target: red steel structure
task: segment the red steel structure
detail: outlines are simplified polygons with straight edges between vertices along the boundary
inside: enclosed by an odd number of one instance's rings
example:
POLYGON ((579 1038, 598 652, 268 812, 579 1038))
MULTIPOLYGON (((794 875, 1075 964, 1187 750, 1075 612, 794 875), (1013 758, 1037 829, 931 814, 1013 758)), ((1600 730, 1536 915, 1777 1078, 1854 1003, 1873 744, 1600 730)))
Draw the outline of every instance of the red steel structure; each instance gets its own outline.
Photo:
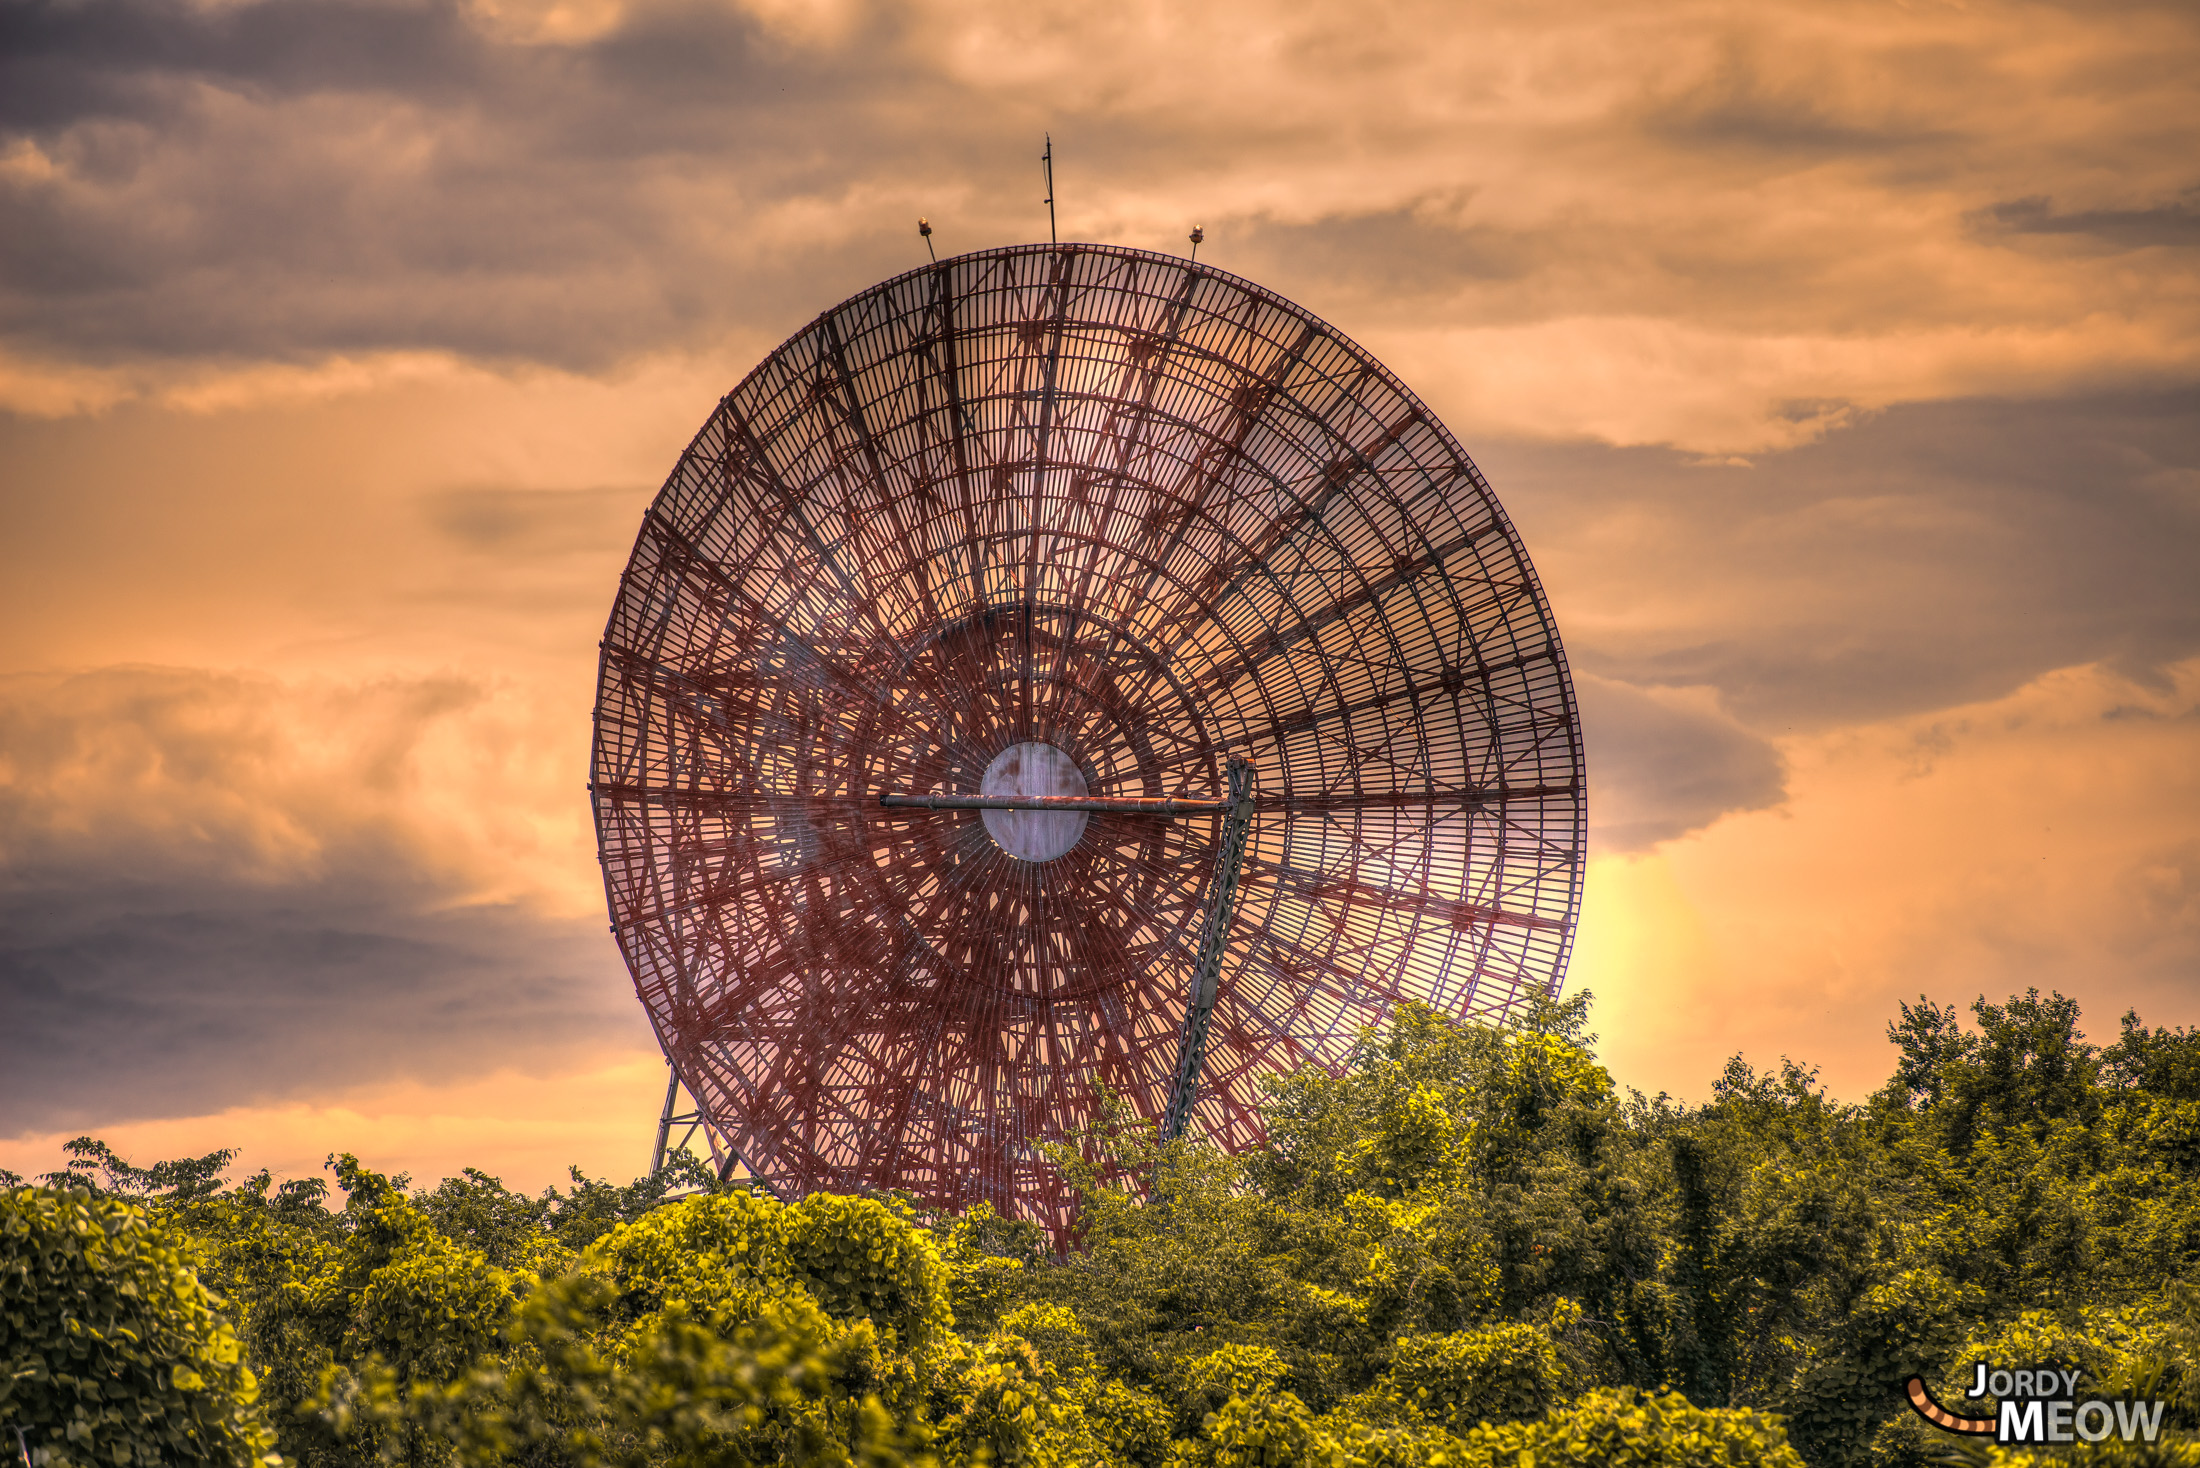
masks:
POLYGON ((1071 1200, 1037 1147, 1097 1117, 1103 1087, 1158 1122, 1185 1046, 1195 953, 1213 894, 1233 760, 1251 766, 1253 812, 1206 1032, 1192 1124, 1227 1150, 1259 1139, 1259 1079, 1303 1062, 1333 1067, 1402 1000, 1487 1018, 1560 983, 1578 908, 1584 859, 1584 765, 1574 697, 1557 632, 1523 546, 1476 467, 1428 409, 1374 359, 1323 321, 1246 281, 1174 257, 1094 245, 1028 245, 946 259, 869 289, 816 318, 721 400, 647 512, 603 640, 591 787, 613 926, 649 1016, 725 1167, 739 1163, 776 1191, 899 1189, 951 1210, 984 1201, 1062 1232, 1071 1200))

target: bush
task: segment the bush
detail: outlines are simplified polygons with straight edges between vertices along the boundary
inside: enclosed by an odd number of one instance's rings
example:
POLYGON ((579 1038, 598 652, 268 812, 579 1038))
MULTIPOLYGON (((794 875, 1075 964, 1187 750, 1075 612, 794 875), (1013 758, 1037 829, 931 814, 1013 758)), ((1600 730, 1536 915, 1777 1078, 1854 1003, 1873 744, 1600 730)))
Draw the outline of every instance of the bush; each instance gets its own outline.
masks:
POLYGON ((1083 1422, 1070 1423, 1054 1372, 1025 1341, 1013 1336, 997 1335, 974 1350, 966 1350, 948 1390, 947 1410, 940 1417, 938 1433, 939 1458, 950 1468, 1014 1468, 1027 1464, 1042 1468, 1062 1455, 1055 1450, 1063 1436, 1077 1436, 1083 1422))
POLYGON ((73 1189, 19 1188, 0 1193, 0 1416, 25 1432, 36 1468, 116 1468, 120 1465, 274 1464, 273 1439, 257 1411, 258 1386, 228 1325, 216 1315, 217 1301, 195 1279, 177 1242, 136 1206, 73 1189))
POLYGON ((957 1326, 965 1331, 989 1331, 1026 1281, 1026 1271, 1040 1262, 1043 1234, 1034 1223, 1002 1219, 989 1204, 981 1202, 939 1234, 940 1255, 947 1277, 950 1303, 957 1326))
POLYGON ((1934 1270, 1908 1270, 1866 1292, 1853 1308, 1847 1330, 1817 1345, 1802 1361, 1780 1400, 1794 1438, 1817 1468, 1847 1468, 1870 1461, 1874 1426, 1893 1418, 1901 1432, 1915 1435, 1920 1424, 1900 1401, 1901 1384, 1912 1374, 1934 1375, 1950 1355, 1967 1318, 1985 1310, 1985 1298, 1976 1287, 1958 1287, 1934 1270))
POLYGON ((773 1464, 788 1468, 904 1468, 917 1450, 870 1388, 879 1374, 877 1333, 868 1323, 838 1328, 799 1290, 735 1325, 699 1322, 675 1301, 628 1335, 616 1360, 597 1350, 614 1292, 602 1278, 582 1272, 543 1284, 519 1307, 510 1331, 512 1359, 485 1365, 442 1387, 409 1388, 379 1359, 332 1381, 318 1404, 320 1423, 337 1443, 365 1446, 351 1460, 480 1468, 517 1463, 546 1468, 721 1468, 773 1464))
POLYGON ((1412 1338, 1400 1342, 1386 1380, 1393 1395, 1422 1418, 1458 1433, 1480 1422, 1502 1422, 1538 1417, 1559 1397, 1561 1373, 1554 1346, 1541 1332, 1515 1322, 1446 1335, 1412 1338))
POLYGON ((1173 1415, 1167 1405, 1151 1391, 1097 1378, 1089 1382, 1083 1410, 1095 1437, 1115 1457, 1138 1468, 1158 1468, 1171 1449, 1170 1426, 1173 1415))
POLYGON ((1699 1408, 1677 1392, 1649 1398, 1629 1389, 1591 1392, 1573 1406, 1537 1422, 1476 1429, 1467 1439, 1471 1462, 1487 1451, 1490 1468, 1698 1468, 1804 1468, 1778 1417, 1746 1409, 1699 1408))
POLYGON ((1272 1348, 1230 1344, 1180 1363, 1177 1381, 1179 1406, 1178 1436, 1197 1436, 1205 1419, 1235 1398, 1253 1398, 1271 1393, 1290 1373, 1289 1365, 1272 1348))
POLYGON ((590 1248, 590 1259, 606 1273, 618 1292, 618 1316, 631 1323, 654 1315, 670 1303, 680 1302, 699 1317, 749 1318, 761 1302, 760 1293, 783 1285, 794 1270, 787 1246, 785 1208, 774 1200, 747 1193, 727 1193, 673 1203, 607 1233, 590 1248))
POLYGON ((1182 1468, 1334 1468, 1340 1457, 1336 1443, 1321 1432, 1297 1397, 1289 1392, 1275 1393, 1263 1390, 1248 1397, 1235 1397, 1209 1420, 1202 1441, 1175 1457, 1182 1468))
POLYGON ((933 1239, 873 1199, 817 1193, 786 1209, 785 1240, 796 1278, 829 1315, 842 1320, 869 1319, 900 1349, 920 1358, 952 1328, 947 1273, 933 1239))
POLYGON ((1029 1343, 1042 1359, 1067 1377, 1089 1376, 1095 1369, 1095 1358, 1088 1335, 1073 1311, 1060 1305, 1035 1303, 1020 1307, 1000 1319, 999 1333, 1018 1337, 1029 1343))

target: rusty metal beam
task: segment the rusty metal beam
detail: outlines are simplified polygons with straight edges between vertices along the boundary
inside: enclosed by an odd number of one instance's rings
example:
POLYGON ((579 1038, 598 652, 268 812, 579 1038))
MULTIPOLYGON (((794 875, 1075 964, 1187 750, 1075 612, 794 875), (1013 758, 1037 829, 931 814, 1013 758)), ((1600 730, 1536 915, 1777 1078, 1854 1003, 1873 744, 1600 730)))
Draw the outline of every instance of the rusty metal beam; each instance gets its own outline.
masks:
POLYGON ((1246 847, 1254 815, 1255 770, 1249 762, 1234 759, 1228 767, 1230 786, 1229 804, 1210 880, 1210 898, 1187 994, 1187 1009, 1168 1106, 1160 1131, 1162 1141, 1175 1141, 1182 1135, 1198 1099, 1209 1025, 1218 996, 1225 954, 1236 907, 1246 847))
POLYGON ((1222 814, 1232 809, 1232 802, 1226 799, 984 795, 910 795, 882 794, 877 797, 880 807, 899 809, 954 810, 1047 810, 1165 815, 1222 814))

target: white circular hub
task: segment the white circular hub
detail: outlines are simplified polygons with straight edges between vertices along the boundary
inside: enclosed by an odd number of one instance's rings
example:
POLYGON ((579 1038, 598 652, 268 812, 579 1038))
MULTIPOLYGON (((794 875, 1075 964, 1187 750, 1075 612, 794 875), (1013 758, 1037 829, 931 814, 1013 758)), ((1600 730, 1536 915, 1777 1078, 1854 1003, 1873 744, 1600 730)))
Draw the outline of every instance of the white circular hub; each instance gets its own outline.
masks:
MULTIPOLYGON (((995 756, 984 773, 980 789, 984 795, 1053 796, 1086 796, 1089 791, 1083 775, 1069 755, 1051 744, 1032 740, 1010 746, 995 756)), ((982 812, 984 823, 993 840, 1010 855, 1031 862, 1050 861, 1068 852, 1081 838, 1089 817, 1084 811, 987 809, 982 812)))

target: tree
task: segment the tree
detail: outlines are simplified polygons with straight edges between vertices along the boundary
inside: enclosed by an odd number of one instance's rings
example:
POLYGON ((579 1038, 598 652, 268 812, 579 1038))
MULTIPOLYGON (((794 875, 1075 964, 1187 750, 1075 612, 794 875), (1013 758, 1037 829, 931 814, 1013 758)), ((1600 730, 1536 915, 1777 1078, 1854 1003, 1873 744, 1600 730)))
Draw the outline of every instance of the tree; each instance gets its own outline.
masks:
POLYGON ((14 1188, 0 1194, 0 1417, 24 1433, 34 1468, 106 1468, 110 1465, 274 1465, 273 1438, 257 1410, 258 1385, 216 1300, 192 1274, 184 1247, 143 1208, 77 1187, 53 1189, 14 1188))
POLYGON ((1308 1068, 1272 1082, 1266 1145, 1231 1158, 1191 1138, 1166 1144, 1125 1105, 1049 1152, 1082 1202, 1078 1246, 1054 1255, 1036 1228, 981 1207, 960 1218, 925 1217, 901 1199, 813 1196, 794 1204, 704 1176, 691 1197, 668 1197, 666 1175, 621 1187, 585 1178, 530 1198, 475 1170, 423 1190, 332 1158, 344 1208, 329 1212, 320 1180, 220 1182, 229 1153, 139 1169, 83 1138, 64 1177, 139 1199, 184 1246, 178 1257, 232 1300, 288 1454, 310 1467, 658 1468, 797 1463, 823 1468, 937 1460, 937 1468, 1495 1468, 1572 1462, 1919 1468, 1949 1448, 1901 1401, 1902 1382, 1921 1373, 1947 1401, 1970 1359, 2069 1357, 2108 1390, 2161 1392, 2172 1403, 2151 1462, 2189 1460, 2200 1400, 2200 1037, 2126 1018, 2115 1045, 2088 1045, 2072 1001, 2031 991, 2000 1003, 1902 1005, 1892 1078, 1862 1106, 1829 1098, 1809 1065, 1730 1062, 1701 1107, 1619 1091, 1594 1056, 1585 994, 1485 1026, 1407 1006, 1338 1073, 1308 1068))

